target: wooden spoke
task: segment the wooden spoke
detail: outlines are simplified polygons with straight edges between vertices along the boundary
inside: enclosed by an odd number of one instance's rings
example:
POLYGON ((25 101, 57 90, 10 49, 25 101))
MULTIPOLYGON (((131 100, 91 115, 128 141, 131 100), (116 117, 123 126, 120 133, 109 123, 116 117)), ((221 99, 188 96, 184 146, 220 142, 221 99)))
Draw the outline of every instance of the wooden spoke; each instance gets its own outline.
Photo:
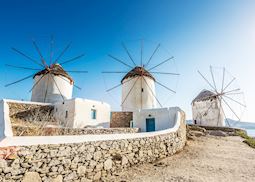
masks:
POLYGON ((46 92, 45 90, 44 102, 46 101, 47 94, 48 90, 49 80, 50 77, 48 75, 47 79, 46 92))
POLYGON ((15 48, 12 48, 12 50, 26 58, 32 62, 36 64, 42 66, 40 67, 44 67, 41 63, 37 62, 38 61, 34 59, 27 55, 15 48))
POLYGON ((206 76, 202 75, 202 74, 199 70, 198 72, 203 79, 209 84, 211 88, 215 91, 215 89, 211 84, 205 77, 206 76))
POLYGON ((141 58, 140 56, 141 61, 140 59, 141 63, 141 67, 143 67, 143 40, 141 40, 141 56, 140 54, 141 58))
POLYGON ((245 107, 247 106, 243 104, 238 101, 237 101, 230 97, 225 95, 222 96, 226 98, 227 98, 240 105, 244 107, 245 107))
POLYGON ((126 100, 133 89, 135 85, 139 78, 138 76, 136 80, 134 83, 128 93, 125 98, 121 104, 121 107, 123 105, 126 100))
POLYGON ((110 73, 128 73, 125 71, 104 71, 101 73, 107 73, 105 74, 110 73))
POLYGON ((39 48, 34 40, 32 41, 35 48, 39 55, 41 59, 41 61, 45 68, 47 68, 48 67, 45 61, 45 59, 44 59, 42 54, 39 48))
MULTIPOLYGON (((73 83, 73 86, 78 89, 81 90, 82 90, 81 87, 78 86, 73 83)), ((65 79, 58 75, 58 77, 67 82, 70 83, 69 81, 65 79)))
POLYGON ((162 84, 157 81, 155 81, 156 83, 170 91, 174 93, 177 93, 175 91, 162 84))
POLYGON ((245 94, 243 92, 240 92, 236 93, 223 93, 226 95, 238 95, 245 94))
POLYGON ((74 70, 65 70, 66 72, 75 73, 88 73, 88 71, 84 71, 74 70))
POLYGON ((224 87, 223 92, 231 85, 236 78, 234 78, 224 87))
POLYGON ((105 91, 108 92, 116 88, 117 88, 123 84, 128 82, 134 79, 135 77, 132 78, 126 81, 115 86, 105 91))
POLYGON ((162 106, 158 99, 153 92, 151 88, 144 77, 142 75, 142 77, 146 84, 149 88, 150 91, 153 96, 157 101, 159 104, 161 108, 162 106))
POLYGON ((79 59, 85 55, 83 54, 80 55, 68 60, 58 64, 62 65, 73 61, 74 61, 78 59, 79 59))
POLYGON ((56 82, 53 76, 49 73, 50 76, 54 82, 63 100, 64 103, 65 100, 56 82))
MULTIPOLYGON (((227 122, 227 123, 230 128, 230 124, 226 116, 223 108, 220 110, 222 110, 224 117, 227 122)), ((219 103, 220 101, 220 105, 222 108, 221 100, 218 99, 219 103)))
POLYGON ((52 63, 53 55, 53 51, 54 39, 53 35, 51 35, 50 46, 50 66, 52 63))
POLYGON ((222 83, 221 94, 223 91, 224 84, 225 78, 225 66, 223 69, 223 76, 222 83))
POLYGON ((212 66, 210 66, 210 70, 211 76, 213 81, 214 87, 215 92, 217 93, 217 89, 214 77, 212 69, 212 66))
POLYGON ((39 84, 39 83, 46 74, 45 74, 41 76, 39 80, 37 80, 37 81, 29 91, 30 92, 34 89, 37 84, 39 84))
POLYGON ((232 90, 222 93, 225 94, 226 94, 239 91, 242 89, 239 88, 237 89, 232 90))
POLYGON ((5 66, 16 68, 30 70, 36 70, 40 71, 40 69, 32 68, 27 67, 17 66, 13 65, 5 64, 5 66))
POLYGON ((236 113, 234 111, 224 99, 225 98, 221 97, 223 101, 231 111, 238 119, 240 122, 240 119, 236 113))
POLYGON ((122 46, 125 50, 129 57, 132 62, 133 62, 134 66, 136 66, 136 65, 130 53, 124 43, 122 41, 122 46))
POLYGON ((147 67, 152 59, 155 53, 156 53, 160 46, 160 45, 159 43, 155 49, 147 62, 144 67, 147 67))
POLYGON ((177 73, 163 72, 151 72, 149 73, 157 74, 161 74, 174 75, 181 75, 177 73))
POLYGON ((25 80, 34 76, 34 74, 30 75, 21 79, 11 83, 5 85, 5 87, 7 87, 14 84, 18 83, 25 80))
POLYGON ((111 55, 108 55, 108 56, 117 61, 130 68, 134 68, 133 67, 127 64, 123 61, 111 55))
POLYGON ((148 70, 148 71, 152 70, 161 65, 169 61, 174 58, 173 56, 169 58, 164 61, 149 69, 148 70))
POLYGON ((59 60, 70 47, 71 45, 71 41, 63 50, 60 54, 56 59, 54 62, 54 64, 58 62, 56 61, 60 61, 59 60))

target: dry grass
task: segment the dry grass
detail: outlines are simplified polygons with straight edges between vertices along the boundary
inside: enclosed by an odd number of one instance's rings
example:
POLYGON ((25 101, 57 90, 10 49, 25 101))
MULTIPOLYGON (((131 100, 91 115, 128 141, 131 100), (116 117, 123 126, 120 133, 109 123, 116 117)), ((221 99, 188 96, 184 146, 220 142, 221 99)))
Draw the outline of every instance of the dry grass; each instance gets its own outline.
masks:
MULTIPOLYGON (((19 136, 38 136, 47 135, 47 133, 51 133, 51 135, 54 135, 54 132, 57 132, 58 130, 47 128, 47 125, 53 125, 60 126, 52 116, 51 111, 47 111, 47 112, 42 114, 40 110, 35 110, 35 112, 32 112, 27 115, 26 118, 15 117, 15 115, 11 116, 11 120, 13 129, 14 135, 19 136)), ((56 135, 59 133, 55 133, 56 135)))
POLYGON ((247 135, 246 132, 240 131, 235 132, 238 134, 236 135, 238 135, 245 139, 243 142, 250 146, 250 147, 255 148, 255 139, 247 135))

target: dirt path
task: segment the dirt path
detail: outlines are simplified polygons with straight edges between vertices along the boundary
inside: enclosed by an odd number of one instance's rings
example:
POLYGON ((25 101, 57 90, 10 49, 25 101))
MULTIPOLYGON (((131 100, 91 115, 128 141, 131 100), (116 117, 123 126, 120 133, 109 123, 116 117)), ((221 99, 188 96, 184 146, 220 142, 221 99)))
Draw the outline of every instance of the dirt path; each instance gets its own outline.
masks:
POLYGON ((183 151, 171 157, 166 158, 153 164, 139 165, 141 166, 134 167, 125 172, 121 173, 112 180, 117 181, 151 182, 160 181, 210 181, 220 182, 223 181, 238 182, 242 181, 246 182, 250 181, 255 182, 255 149, 249 147, 243 143, 241 137, 219 137, 207 136, 205 137, 201 137, 193 141, 188 141, 187 145, 183 151))

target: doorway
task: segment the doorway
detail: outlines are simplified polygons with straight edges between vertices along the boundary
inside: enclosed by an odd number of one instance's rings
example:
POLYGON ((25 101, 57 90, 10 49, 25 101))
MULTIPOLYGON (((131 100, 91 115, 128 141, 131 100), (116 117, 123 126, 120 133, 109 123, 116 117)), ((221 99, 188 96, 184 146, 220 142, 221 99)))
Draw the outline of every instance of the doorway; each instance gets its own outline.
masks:
POLYGON ((155 118, 146 118, 146 132, 148 132, 155 131, 155 118))

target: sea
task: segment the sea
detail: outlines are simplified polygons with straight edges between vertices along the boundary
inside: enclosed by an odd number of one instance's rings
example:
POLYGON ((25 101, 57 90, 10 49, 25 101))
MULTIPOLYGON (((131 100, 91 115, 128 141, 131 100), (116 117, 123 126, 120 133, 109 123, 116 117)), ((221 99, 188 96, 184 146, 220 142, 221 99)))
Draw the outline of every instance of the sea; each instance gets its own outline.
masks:
POLYGON ((255 129, 246 129, 248 136, 255 137, 255 129))
MULTIPOLYGON (((255 137, 255 122, 245 122, 243 121, 239 122, 241 121, 237 121, 227 118, 229 119, 227 119, 230 124, 231 127, 240 128, 245 129, 248 135, 248 136, 253 137, 255 137)), ((193 122, 192 120, 188 120, 186 121, 188 124, 192 124, 193 122)))

